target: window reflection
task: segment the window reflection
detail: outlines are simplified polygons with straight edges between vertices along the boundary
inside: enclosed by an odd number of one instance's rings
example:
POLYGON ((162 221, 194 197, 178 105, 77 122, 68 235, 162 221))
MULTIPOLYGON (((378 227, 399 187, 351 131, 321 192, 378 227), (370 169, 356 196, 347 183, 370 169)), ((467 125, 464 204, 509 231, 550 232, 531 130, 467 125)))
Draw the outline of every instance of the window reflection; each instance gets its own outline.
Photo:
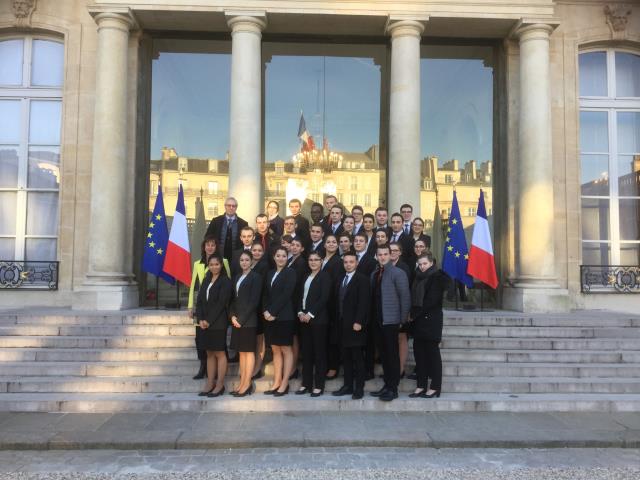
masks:
POLYGON ((322 202, 325 195, 335 195, 344 206, 350 209, 355 205, 363 205, 365 212, 372 212, 377 206, 385 203, 385 186, 384 162, 380 155, 380 120, 382 71, 385 66, 386 50, 384 46, 334 45, 308 45, 268 43, 264 45, 265 69, 265 180, 265 203, 273 199, 286 206, 291 198, 299 198, 303 203, 303 214, 308 216, 313 202, 322 202), (305 142, 298 134, 302 116, 310 141, 305 142))

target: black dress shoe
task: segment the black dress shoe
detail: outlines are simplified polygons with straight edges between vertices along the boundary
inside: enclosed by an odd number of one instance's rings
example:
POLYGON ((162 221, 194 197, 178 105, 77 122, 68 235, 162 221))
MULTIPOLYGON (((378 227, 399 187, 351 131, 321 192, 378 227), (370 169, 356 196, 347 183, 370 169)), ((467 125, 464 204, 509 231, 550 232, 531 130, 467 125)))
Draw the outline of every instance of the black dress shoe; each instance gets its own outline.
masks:
POLYGON ((378 397, 382 401, 389 402, 393 400, 394 399, 398 398, 398 395, 397 390, 393 390, 389 389, 383 394, 378 397))
POLYGON ((196 375, 192 377, 195 380, 199 380, 205 378, 207 374, 206 361, 206 359, 203 363, 202 360, 200 366, 199 370, 196 375))
POLYGON ((417 374, 418 373, 414 372, 412 373, 406 377, 408 378, 406 379, 413 380, 417 380, 417 374))
POLYGON ((296 368, 294 372, 289 376, 289 380, 296 379, 298 378, 299 374, 299 370, 296 368))
POLYGON ((198 396, 200 396, 204 397, 211 393, 215 388, 215 384, 214 387, 210 388, 212 389, 208 391, 202 391, 198 393, 198 396))
POLYGON ((283 392, 277 391, 273 394, 275 398, 276 397, 280 397, 288 394, 289 392, 289 384, 283 392))
POLYGON ((318 392, 311 392, 310 397, 318 397, 323 395, 324 391, 324 389, 322 389, 318 392))
POLYGON ((251 384, 249 388, 247 388, 244 392, 240 393, 241 392, 235 392, 233 395, 237 398, 244 397, 250 395, 254 392, 255 387, 254 384, 251 384))
POLYGON ((436 397, 439 398, 441 393, 439 389, 435 391, 431 394, 427 394, 427 393, 426 389, 422 394, 421 396, 424 398, 432 398, 436 397))
POLYGON ((256 374, 252 376, 252 380, 256 380, 261 378, 265 375, 263 370, 261 368, 261 370, 256 373, 256 374))
POLYGON ((303 395, 309 393, 309 389, 305 387, 302 387, 302 388, 296 391, 295 394, 298 395, 303 395))
POLYGON ((413 398, 423 397, 426 391, 425 389, 422 389, 418 392, 414 392, 408 395, 408 397, 413 398))
POLYGON ((383 395, 384 393, 388 391, 388 389, 385 384, 381 389, 377 390, 379 391, 370 392, 370 395, 374 397, 379 397, 383 395))
POLYGON ((275 388, 270 389, 263 392, 266 395, 274 395, 277 391, 279 387, 275 387, 275 388))
POLYGON ((332 393, 333 396, 342 396, 349 395, 353 394, 353 389, 350 388, 346 386, 342 386, 340 389, 332 393))
POLYGON ((364 394, 364 392, 360 390, 361 391, 354 391, 351 398, 354 400, 358 400, 363 398, 364 394))
POLYGON ((221 390, 219 392, 215 393, 212 392, 207 395, 208 398, 215 398, 224 394, 225 392, 225 387, 223 386, 221 390))

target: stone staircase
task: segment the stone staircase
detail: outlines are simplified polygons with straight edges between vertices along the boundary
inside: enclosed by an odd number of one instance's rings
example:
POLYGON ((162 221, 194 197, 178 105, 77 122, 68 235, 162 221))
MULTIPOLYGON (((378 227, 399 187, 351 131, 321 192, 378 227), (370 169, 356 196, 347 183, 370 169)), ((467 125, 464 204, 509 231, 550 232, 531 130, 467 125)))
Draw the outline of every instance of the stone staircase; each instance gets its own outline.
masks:
MULTIPOLYGON (((0 411, 114 412, 119 411, 336 411, 340 410, 439 411, 640 411, 640 317, 604 312, 589 311, 558 315, 531 315, 508 312, 446 312, 443 348, 444 375, 442 396, 438 399, 409 399, 406 394, 415 388, 415 381, 402 380, 400 398, 388 404, 371 397, 358 401, 326 395, 316 399, 291 395, 276 399, 259 394, 240 399, 226 395, 212 400, 196 396, 203 383, 190 379, 199 366, 195 356, 192 325, 186 314, 141 310, 113 313, 58 311, 0 312, 0 411)), ((255 383, 260 393, 269 387, 272 366, 268 364, 265 377, 255 383)), ((231 364, 226 384, 228 390, 236 381, 237 364, 231 364)), ((366 391, 381 387, 381 379, 367 382, 366 391)), ((336 390, 342 384, 340 379, 328 382, 327 391, 336 390)), ((291 388, 297 389, 300 381, 292 381, 291 388)))

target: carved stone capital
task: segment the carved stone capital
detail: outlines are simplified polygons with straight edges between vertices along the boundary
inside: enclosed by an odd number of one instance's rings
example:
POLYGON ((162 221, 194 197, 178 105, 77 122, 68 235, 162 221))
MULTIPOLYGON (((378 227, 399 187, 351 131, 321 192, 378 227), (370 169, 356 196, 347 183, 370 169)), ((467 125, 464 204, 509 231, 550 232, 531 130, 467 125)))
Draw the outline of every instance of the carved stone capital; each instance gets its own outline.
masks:
POLYGON ((12 11, 15 17, 15 21, 14 25, 17 27, 25 28, 31 27, 31 17, 36 7, 37 0, 12 0, 12 11))
POLYGON ((605 5, 604 10, 606 21, 611 31, 612 37, 615 39, 621 39, 625 37, 628 19, 632 12, 632 8, 631 5, 623 4, 614 4, 610 5, 605 5))

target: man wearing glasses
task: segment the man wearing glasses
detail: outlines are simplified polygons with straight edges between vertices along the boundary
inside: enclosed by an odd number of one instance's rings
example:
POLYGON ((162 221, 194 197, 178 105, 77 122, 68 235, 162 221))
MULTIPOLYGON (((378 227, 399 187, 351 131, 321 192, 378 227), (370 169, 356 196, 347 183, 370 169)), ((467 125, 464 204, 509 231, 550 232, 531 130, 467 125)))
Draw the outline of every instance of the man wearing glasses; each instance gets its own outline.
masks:
POLYGON ((249 223, 236 215, 238 204, 236 198, 230 197, 225 200, 224 206, 225 208, 225 213, 212 219, 205 235, 214 235, 218 243, 218 251, 231 263, 234 250, 240 247, 240 233, 243 228, 248 226, 249 223))

